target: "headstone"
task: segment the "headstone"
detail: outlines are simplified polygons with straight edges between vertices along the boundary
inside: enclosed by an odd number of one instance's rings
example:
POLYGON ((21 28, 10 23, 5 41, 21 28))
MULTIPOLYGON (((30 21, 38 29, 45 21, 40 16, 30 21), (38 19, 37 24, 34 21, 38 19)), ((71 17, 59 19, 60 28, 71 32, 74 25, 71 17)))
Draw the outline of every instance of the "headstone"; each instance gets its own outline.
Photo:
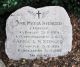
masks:
POLYGON ((10 15, 8 19, 7 20, 6 27, 6 31, 7 39, 5 43, 6 52, 8 56, 10 59, 19 60, 20 58, 33 59, 43 57, 45 59, 49 57, 52 57, 63 56, 67 54, 71 51, 72 45, 72 27, 69 16, 68 15, 66 11, 63 7, 57 6, 49 6, 41 8, 37 8, 37 9, 27 6, 25 7, 24 7, 20 9, 19 9, 10 15))
POLYGON ((0 67, 5 67, 5 65, 0 58, 0 67))

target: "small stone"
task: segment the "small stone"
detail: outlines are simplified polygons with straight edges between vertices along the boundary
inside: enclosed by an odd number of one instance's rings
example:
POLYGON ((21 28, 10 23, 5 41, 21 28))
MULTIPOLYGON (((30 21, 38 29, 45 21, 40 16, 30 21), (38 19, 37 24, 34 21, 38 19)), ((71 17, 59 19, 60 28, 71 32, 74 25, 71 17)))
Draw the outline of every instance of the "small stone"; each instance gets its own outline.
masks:
POLYGON ((21 64, 26 64, 27 62, 27 60, 23 58, 19 61, 21 61, 21 64))
POLYGON ((73 63, 72 67, 76 67, 75 63, 74 65, 73 63))
POLYGON ((39 67, 39 65, 34 63, 33 66, 34 67, 39 67))
POLYGON ((5 65, 0 58, 0 67, 5 67, 5 65))

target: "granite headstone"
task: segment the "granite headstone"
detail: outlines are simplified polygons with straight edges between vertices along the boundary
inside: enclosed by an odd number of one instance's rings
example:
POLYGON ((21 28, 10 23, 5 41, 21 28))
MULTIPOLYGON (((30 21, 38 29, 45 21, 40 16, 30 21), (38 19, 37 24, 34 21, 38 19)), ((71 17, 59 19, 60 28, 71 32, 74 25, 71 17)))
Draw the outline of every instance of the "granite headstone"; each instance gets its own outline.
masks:
POLYGON ((41 8, 33 8, 28 6, 24 6, 26 7, 23 7, 17 10, 11 14, 7 20, 6 25, 6 32, 7 38, 5 43, 5 47, 6 53, 10 59, 19 60, 20 58, 33 59, 43 57, 45 59, 49 57, 52 57, 63 56, 67 54, 71 51, 72 45, 72 27, 69 16, 68 15, 66 11, 63 7, 57 6, 49 6, 41 8))

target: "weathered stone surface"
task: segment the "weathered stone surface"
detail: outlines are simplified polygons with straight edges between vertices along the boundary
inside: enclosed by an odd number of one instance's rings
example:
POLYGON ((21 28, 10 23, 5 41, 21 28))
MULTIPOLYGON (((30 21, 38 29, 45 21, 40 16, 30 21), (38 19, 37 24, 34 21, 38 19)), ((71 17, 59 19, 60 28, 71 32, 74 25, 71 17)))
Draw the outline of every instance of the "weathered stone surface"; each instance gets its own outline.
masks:
POLYGON ((71 52, 72 44, 72 27, 69 16, 68 15, 64 8, 57 6, 50 6, 36 9, 28 6, 27 6, 25 7, 24 7, 20 9, 19 9, 10 15, 10 16, 7 21, 6 25, 6 29, 7 39, 5 44, 6 52, 9 58, 12 59, 17 60, 21 58, 31 59, 43 57, 44 59, 49 57, 53 57, 66 55, 70 50, 71 52))

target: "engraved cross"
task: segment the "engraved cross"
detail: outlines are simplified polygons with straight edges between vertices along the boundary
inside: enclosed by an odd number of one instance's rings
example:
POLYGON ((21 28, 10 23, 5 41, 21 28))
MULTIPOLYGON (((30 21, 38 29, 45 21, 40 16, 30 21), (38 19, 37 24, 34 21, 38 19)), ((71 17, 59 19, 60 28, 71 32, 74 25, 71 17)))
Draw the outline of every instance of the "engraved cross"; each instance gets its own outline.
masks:
POLYGON ((39 12, 35 14, 38 14, 38 20, 40 18, 40 14, 42 14, 38 11, 39 12))

